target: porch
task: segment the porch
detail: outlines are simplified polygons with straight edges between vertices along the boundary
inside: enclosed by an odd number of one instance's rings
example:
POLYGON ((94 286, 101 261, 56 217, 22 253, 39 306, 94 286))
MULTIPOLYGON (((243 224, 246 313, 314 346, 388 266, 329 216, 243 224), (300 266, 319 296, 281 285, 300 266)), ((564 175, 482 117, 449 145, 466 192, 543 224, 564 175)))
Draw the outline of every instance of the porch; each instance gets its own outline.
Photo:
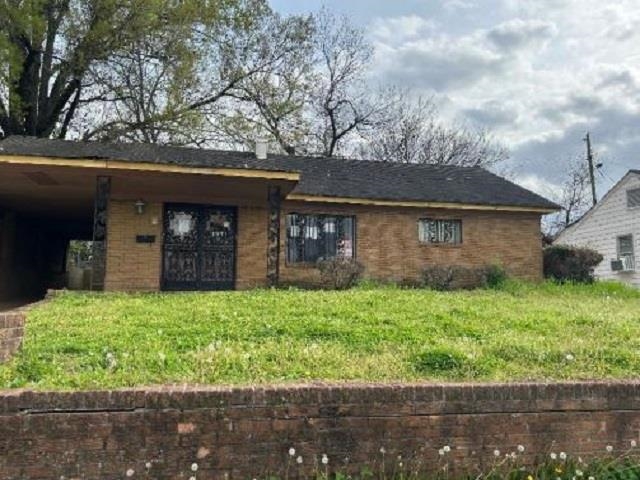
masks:
POLYGON ((49 288, 65 288, 69 286, 68 261, 69 242, 73 240, 93 242, 88 287, 92 290, 137 290, 246 288, 277 281, 279 247, 280 201, 295 187, 297 176, 283 172, 222 169, 212 170, 148 164, 116 165, 94 160, 76 160, 62 161, 24 157, 10 162, 0 160, 0 301, 11 305, 22 298, 32 300, 43 296, 49 288), (226 269, 223 279, 205 277, 207 266, 217 274, 226 269), (167 244, 168 232, 173 232, 172 245, 167 244))

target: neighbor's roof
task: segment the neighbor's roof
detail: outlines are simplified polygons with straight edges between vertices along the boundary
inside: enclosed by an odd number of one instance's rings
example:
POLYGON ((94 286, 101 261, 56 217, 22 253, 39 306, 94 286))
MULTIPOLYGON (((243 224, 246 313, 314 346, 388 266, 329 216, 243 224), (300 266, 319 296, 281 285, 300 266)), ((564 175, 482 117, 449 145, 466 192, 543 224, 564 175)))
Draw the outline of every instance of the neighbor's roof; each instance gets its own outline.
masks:
POLYGON ((579 226, 596 211, 601 208, 602 205, 606 203, 608 199, 629 176, 630 175, 640 175, 640 169, 630 169, 600 198, 596 204, 592 206, 579 218, 564 227, 564 229, 558 233, 553 243, 561 243, 563 238, 568 232, 572 231, 579 226))
POLYGON ((253 152, 210 150, 141 144, 81 142, 12 136, 0 141, 0 155, 45 157, 71 159, 93 159, 171 165, 201 168, 227 168, 299 173, 301 178, 292 193, 300 195, 413 202, 436 202, 496 206, 532 207, 551 210, 559 208, 556 204, 534 193, 479 167, 465 167, 394 163, 388 162, 277 155, 271 153, 266 160, 257 159, 253 152))

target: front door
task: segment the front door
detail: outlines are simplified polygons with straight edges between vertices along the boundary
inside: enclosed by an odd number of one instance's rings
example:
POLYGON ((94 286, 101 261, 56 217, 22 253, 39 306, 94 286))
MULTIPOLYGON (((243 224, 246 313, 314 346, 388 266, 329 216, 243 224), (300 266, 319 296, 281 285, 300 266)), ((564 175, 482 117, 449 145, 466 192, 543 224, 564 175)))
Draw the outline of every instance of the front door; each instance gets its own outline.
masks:
POLYGON ((236 255, 236 234, 237 212, 235 207, 183 204, 166 204, 164 215, 163 262, 163 280, 162 285, 164 290, 214 290, 233 289, 235 285, 236 255))

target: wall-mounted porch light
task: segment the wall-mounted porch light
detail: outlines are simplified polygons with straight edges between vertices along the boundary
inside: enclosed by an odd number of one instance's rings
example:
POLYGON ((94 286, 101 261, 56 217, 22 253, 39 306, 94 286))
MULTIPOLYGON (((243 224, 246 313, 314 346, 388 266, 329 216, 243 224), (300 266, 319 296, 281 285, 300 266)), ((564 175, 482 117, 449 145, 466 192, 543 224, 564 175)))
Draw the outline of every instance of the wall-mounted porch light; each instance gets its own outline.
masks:
POLYGON ((146 204, 143 200, 139 199, 141 200, 137 200, 134 205, 135 206, 135 210, 138 215, 142 215, 144 212, 144 211, 146 204))

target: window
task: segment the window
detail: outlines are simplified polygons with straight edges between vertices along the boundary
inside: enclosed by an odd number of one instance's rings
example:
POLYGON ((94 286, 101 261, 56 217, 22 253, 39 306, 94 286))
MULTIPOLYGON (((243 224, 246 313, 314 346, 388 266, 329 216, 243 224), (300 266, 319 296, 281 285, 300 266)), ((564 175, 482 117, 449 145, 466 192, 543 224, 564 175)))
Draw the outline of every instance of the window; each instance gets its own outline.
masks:
POLYGON ((633 239, 633 235, 625 235, 617 238, 618 259, 622 261, 622 270, 626 271, 635 270, 635 261, 633 239))
POLYGON ((640 188, 634 188, 636 189, 631 189, 626 191, 627 197, 627 206, 630 207, 640 207, 640 188))
POLYGON ((338 257, 349 258, 355 258, 355 217, 342 216, 289 214, 287 218, 287 263, 314 263, 319 260, 338 257))
POLYGON ((434 244, 443 244, 456 245, 462 243, 462 224, 461 220, 448 220, 422 219, 419 222, 419 241, 423 243, 434 244))

